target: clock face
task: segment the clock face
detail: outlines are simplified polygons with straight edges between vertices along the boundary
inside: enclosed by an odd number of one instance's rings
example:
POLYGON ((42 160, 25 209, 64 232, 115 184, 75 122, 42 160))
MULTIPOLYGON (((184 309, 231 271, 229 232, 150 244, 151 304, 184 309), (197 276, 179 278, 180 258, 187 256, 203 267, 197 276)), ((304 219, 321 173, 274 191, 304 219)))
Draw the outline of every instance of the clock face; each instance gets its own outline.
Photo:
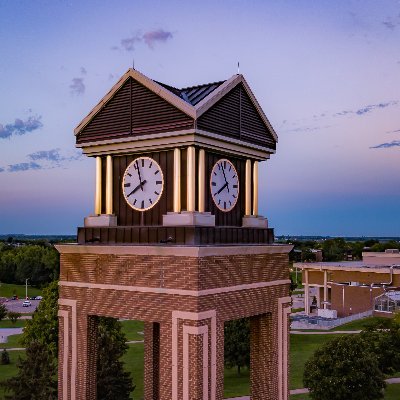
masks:
POLYGON ((132 161, 125 171, 122 182, 122 188, 125 199, 132 208, 139 211, 145 211, 153 207, 160 199, 163 191, 164 183, 163 173, 158 163, 154 160, 148 157, 139 157, 132 161))
POLYGON ((210 178, 210 184, 211 194, 214 202, 219 209, 224 212, 232 211, 238 199, 239 191, 239 178, 236 169, 230 161, 226 159, 221 159, 213 167, 210 178))

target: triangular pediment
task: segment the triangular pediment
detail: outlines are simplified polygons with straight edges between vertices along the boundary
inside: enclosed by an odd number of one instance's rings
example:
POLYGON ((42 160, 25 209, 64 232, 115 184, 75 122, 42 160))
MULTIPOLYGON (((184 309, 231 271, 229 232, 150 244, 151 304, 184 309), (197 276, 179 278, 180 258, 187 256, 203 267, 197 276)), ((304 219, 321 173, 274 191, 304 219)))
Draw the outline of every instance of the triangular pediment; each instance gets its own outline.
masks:
POLYGON ((120 138, 149 131, 153 133, 168 131, 193 126, 195 114, 195 109, 170 91, 136 71, 130 69, 82 121, 75 130, 78 142, 120 138))

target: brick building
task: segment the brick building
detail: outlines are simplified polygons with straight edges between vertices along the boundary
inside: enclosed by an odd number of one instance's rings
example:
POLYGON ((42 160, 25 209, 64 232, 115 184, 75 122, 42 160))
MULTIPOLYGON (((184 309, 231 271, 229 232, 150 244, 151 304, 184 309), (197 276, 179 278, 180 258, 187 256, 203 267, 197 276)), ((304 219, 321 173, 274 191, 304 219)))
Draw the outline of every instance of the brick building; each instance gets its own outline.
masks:
MULTIPOLYGON (((398 250, 388 250, 384 252, 363 252, 361 261, 325 262, 303 263, 297 263, 293 265, 302 270, 302 279, 305 291, 305 313, 310 315, 310 308, 312 300, 310 289, 315 289, 318 310, 320 315, 332 315, 336 313, 330 313, 322 310, 331 310, 336 311, 338 317, 342 317, 360 313, 374 309, 374 299, 388 291, 392 291, 400 288, 400 255, 398 250)), ((377 310, 375 314, 383 314, 377 310)))
POLYGON ((94 214, 85 218, 84 226, 78 228, 78 244, 56 246, 61 255, 59 315, 60 319, 59 350, 59 399, 96 400, 96 355, 97 315, 145 321, 145 353, 144 380, 145 400, 223 400, 224 322, 249 316, 251 323, 251 399, 256 400, 288 400, 288 316, 290 312, 288 254, 292 246, 274 244, 273 230, 258 212, 258 164, 275 153, 277 136, 242 75, 235 75, 228 80, 180 89, 152 80, 131 68, 75 129, 77 146, 88 156, 96 159, 96 184, 94 214))

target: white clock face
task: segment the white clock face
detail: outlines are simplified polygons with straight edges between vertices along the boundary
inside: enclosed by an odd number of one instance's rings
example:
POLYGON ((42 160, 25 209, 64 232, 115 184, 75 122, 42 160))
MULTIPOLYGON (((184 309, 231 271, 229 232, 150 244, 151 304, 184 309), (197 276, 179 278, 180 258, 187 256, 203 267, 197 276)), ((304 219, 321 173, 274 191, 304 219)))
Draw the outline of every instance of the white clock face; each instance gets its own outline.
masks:
POLYGON ((158 163, 154 160, 148 157, 140 157, 132 161, 125 171, 122 182, 122 188, 125 199, 132 208, 139 211, 145 211, 153 207, 160 199, 163 191, 164 183, 163 173, 158 163))
POLYGON ((222 211, 227 212, 233 209, 238 199, 239 191, 239 178, 236 169, 230 161, 226 159, 221 159, 213 167, 210 178, 210 187, 213 200, 217 207, 222 211))

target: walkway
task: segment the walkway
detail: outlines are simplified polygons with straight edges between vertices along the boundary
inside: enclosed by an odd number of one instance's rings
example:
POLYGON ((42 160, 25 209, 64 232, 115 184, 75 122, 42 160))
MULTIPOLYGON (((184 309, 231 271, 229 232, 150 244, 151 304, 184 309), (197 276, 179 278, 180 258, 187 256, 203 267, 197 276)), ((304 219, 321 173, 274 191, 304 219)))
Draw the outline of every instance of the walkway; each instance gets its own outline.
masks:
POLYGON ((0 328, 0 343, 6 343, 8 339, 8 336, 19 334, 21 334, 23 330, 23 328, 0 328))

